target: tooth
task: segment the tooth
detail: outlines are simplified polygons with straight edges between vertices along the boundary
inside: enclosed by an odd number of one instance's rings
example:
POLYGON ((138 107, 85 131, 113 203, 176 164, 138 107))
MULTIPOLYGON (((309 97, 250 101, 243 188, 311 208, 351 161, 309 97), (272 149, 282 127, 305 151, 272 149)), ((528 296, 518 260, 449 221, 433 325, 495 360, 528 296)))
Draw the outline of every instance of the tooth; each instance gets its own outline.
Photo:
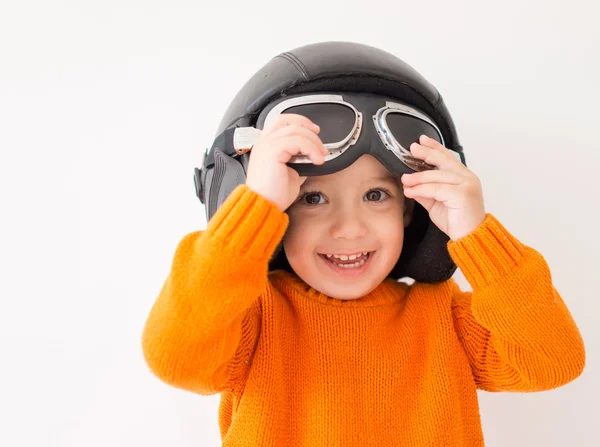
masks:
POLYGON ((351 255, 347 258, 350 260, 353 260, 357 258, 357 255, 351 255))
POLYGON ((339 259, 344 260, 342 261, 348 260, 348 256, 344 255, 340 255, 339 259))

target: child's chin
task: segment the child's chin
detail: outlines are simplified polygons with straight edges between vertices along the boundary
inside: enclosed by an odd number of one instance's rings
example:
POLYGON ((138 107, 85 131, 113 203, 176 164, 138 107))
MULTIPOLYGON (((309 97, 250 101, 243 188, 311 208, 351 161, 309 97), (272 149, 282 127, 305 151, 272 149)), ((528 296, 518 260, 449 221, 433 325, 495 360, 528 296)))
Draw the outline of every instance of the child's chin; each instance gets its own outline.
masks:
POLYGON ((355 284, 338 285, 329 283, 322 292, 323 293, 332 298, 343 300, 352 300, 359 299, 363 297, 372 291, 375 287, 370 287, 353 283, 355 284))
POLYGON ((361 298, 365 295, 361 294, 360 296, 344 296, 346 295, 340 296, 333 296, 331 297, 339 300, 346 301, 356 300, 361 298))

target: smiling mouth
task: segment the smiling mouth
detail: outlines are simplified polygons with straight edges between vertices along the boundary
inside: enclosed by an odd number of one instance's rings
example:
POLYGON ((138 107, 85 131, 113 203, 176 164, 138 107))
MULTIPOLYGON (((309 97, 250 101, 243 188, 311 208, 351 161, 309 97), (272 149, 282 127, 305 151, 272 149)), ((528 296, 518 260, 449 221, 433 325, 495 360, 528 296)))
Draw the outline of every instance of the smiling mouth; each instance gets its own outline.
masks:
POLYGON ((364 265, 372 254, 375 252, 373 251, 369 252, 362 252, 357 255, 353 255, 349 256, 343 255, 319 254, 323 259, 339 267, 348 269, 353 268, 358 268, 364 265))

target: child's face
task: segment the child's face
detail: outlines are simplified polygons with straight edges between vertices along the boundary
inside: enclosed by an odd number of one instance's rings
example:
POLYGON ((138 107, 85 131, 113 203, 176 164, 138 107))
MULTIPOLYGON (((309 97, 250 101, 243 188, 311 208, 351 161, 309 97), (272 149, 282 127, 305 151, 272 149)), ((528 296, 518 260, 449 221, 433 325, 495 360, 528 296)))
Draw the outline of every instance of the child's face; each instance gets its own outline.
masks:
MULTIPOLYGON (((300 198, 286 211, 289 216, 289 226, 283 239, 284 249, 288 260, 295 273, 311 287, 331 297, 346 300, 359 298, 369 293, 385 279, 398 260, 403 246, 404 228, 410 221, 411 201, 405 200, 399 179, 395 177, 371 155, 364 155, 347 168, 330 175, 308 177, 300 191, 300 198), (357 257, 352 267, 340 267, 328 260, 327 255, 348 255, 357 254, 362 257, 362 252, 369 252, 366 262, 357 257)), ((336 259, 338 264, 352 262, 336 259)))

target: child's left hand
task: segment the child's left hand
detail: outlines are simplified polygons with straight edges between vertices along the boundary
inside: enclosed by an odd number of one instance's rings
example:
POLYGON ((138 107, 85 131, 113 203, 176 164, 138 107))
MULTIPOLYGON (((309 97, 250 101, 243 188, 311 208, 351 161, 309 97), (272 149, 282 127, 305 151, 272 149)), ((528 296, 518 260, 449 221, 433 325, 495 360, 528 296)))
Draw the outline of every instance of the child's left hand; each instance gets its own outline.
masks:
POLYGON ((412 198, 426 209, 432 222, 454 241, 472 232, 485 220, 486 215, 481 184, 479 178, 456 158, 451 151, 435 140, 424 135, 420 136, 420 144, 414 143, 409 147, 413 156, 439 168, 437 169, 402 175, 401 179, 406 197, 412 198))

